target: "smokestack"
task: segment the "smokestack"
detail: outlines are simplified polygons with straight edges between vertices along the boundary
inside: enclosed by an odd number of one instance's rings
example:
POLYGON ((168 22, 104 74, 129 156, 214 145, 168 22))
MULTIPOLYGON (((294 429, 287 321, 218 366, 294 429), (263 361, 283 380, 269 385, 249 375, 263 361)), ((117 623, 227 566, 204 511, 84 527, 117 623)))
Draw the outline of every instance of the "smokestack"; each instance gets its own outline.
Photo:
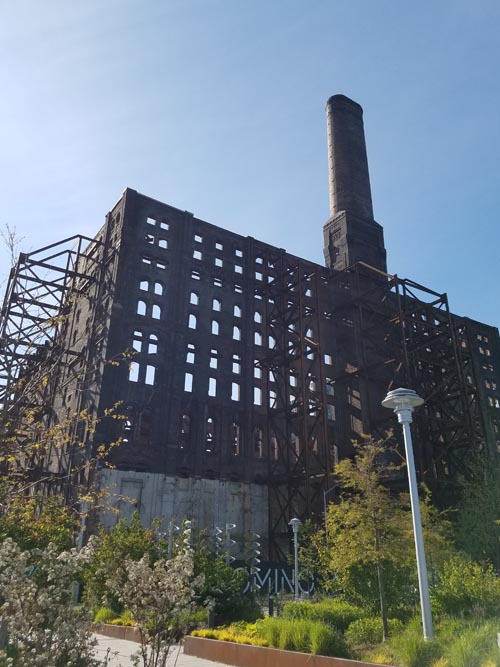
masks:
POLYGON ((330 217, 323 229, 325 262, 328 267, 337 271, 345 271, 358 262, 362 262, 384 272, 387 270, 386 259, 382 227, 374 220, 363 121, 363 111, 360 105, 343 95, 335 95, 328 100, 326 107, 327 117, 329 172, 330 217))
POLYGON ((330 214, 332 218, 343 210, 362 220, 373 220, 373 211, 363 121, 363 111, 360 105, 343 95, 336 95, 329 98, 326 106, 327 118, 329 174, 330 214))

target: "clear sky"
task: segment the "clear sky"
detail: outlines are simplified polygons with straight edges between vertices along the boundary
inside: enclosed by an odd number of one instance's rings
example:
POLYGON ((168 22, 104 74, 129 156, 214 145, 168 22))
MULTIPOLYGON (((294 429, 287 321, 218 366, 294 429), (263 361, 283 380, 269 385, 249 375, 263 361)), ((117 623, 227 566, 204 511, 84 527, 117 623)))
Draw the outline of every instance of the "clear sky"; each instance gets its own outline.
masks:
MULTIPOLYGON (((500 326, 500 204, 500 1, 426 0, 411 3, 398 0, 107 0, 0 0, 0 224, 15 225, 27 251, 76 233, 93 235, 126 186, 241 234, 250 235, 322 264, 322 227, 328 216, 328 200, 325 102, 331 94, 344 93, 363 105, 375 217, 384 226, 389 270, 448 294, 454 312, 500 326)), ((4 249, 0 250, 0 282, 6 278, 8 259, 4 249)))

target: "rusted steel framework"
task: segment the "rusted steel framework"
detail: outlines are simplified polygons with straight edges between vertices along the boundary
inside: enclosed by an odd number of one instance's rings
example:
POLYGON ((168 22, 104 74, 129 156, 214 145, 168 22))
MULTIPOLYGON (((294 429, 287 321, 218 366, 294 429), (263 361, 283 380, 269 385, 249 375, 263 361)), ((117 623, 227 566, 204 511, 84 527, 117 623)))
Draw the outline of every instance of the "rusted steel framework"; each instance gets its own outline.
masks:
MULTIPOLYGON (((269 443, 269 524, 271 539, 271 552, 277 557, 284 557, 283 545, 288 545, 288 521, 295 516, 305 520, 323 509, 323 492, 329 487, 329 478, 333 471, 327 416, 327 392, 322 353, 322 338, 324 324, 320 302, 325 283, 323 270, 284 253, 272 258, 269 263, 273 270, 273 278, 255 291, 266 305, 266 329, 267 343, 257 359, 270 381, 268 386, 269 406, 267 425, 267 439, 269 443)), ((330 442, 334 438, 330 427, 330 442)))
POLYGON ((59 396, 64 385, 72 382, 78 385, 77 411, 88 405, 88 393, 94 390, 88 383, 88 372, 90 364, 95 361, 95 338, 99 330, 100 304, 99 296, 106 288, 104 277, 105 273, 106 241, 102 235, 98 240, 76 235, 29 253, 22 253, 11 271, 0 321, 0 402, 2 428, 14 432, 19 452, 24 452, 23 468, 32 479, 47 478, 47 470, 52 468, 51 481, 65 479, 68 486, 73 456, 71 443, 77 438, 87 437, 81 431, 79 420, 68 420, 69 430, 66 447, 40 452, 30 448, 40 429, 48 429, 68 417, 60 408, 59 396), (82 303, 88 316, 88 329, 85 341, 79 340, 75 334, 82 303))
POLYGON ((345 297, 332 313, 333 318, 351 331, 354 343, 342 371, 335 379, 342 400, 352 407, 344 422, 345 434, 358 418, 363 432, 383 436, 387 432, 390 415, 380 407, 380 401, 389 389, 399 386, 410 386, 426 399, 424 408, 415 413, 415 425, 417 466, 422 477, 431 480, 455 478, 468 475, 472 452, 481 450, 485 432, 481 423, 475 382, 466 383, 467 353, 459 344, 460 333, 449 310, 447 297, 409 280, 382 273, 360 262, 345 273, 332 276, 332 286, 338 292, 344 290, 345 297), (353 396, 363 405, 363 416, 359 412, 353 396))

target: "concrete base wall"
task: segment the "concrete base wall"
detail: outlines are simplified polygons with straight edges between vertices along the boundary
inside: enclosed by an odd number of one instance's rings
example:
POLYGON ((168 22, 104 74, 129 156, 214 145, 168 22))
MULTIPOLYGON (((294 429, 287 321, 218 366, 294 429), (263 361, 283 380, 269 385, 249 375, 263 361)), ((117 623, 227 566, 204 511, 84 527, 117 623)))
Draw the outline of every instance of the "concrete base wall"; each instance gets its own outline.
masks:
POLYGON ((112 527, 120 517, 130 517, 135 510, 139 511, 144 525, 150 525, 155 518, 161 520, 162 529, 166 529, 171 519, 178 523, 185 519, 192 519, 195 530, 206 529, 211 532, 215 526, 224 528, 226 523, 235 523, 234 536, 237 540, 234 555, 239 557, 238 549, 250 531, 258 532, 264 539, 268 532, 268 486, 241 482, 234 482, 206 479, 183 478, 151 473, 103 469, 99 473, 99 486, 110 494, 107 501, 108 505, 119 510, 119 515, 110 511, 101 511, 100 518, 105 527, 112 527))

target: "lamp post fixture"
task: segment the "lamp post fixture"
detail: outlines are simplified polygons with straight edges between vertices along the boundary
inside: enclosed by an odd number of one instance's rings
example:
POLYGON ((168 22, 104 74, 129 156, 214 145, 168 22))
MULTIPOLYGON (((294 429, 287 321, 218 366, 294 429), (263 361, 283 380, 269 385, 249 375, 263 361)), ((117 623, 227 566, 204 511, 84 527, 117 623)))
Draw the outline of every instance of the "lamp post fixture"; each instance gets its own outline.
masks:
POLYGON ((294 596, 295 601, 299 600, 299 581, 298 558, 298 532, 300 527, 303 523, 297 518, 292 518, 289 524, 292 528, 293 532, 294 546, 294 596))
POLYGON ((413 420, 412 415, 415 408, 423 404, 424 400, 411 389, 399 388, 388 393, 382 403, 384 407, 392 409, 398 417, 398 421, 402 425, 406 454, 414 535, 421 607, 424 637, 425 640, 434 639, 426 562, 418 493, 410 424, 413 420))

